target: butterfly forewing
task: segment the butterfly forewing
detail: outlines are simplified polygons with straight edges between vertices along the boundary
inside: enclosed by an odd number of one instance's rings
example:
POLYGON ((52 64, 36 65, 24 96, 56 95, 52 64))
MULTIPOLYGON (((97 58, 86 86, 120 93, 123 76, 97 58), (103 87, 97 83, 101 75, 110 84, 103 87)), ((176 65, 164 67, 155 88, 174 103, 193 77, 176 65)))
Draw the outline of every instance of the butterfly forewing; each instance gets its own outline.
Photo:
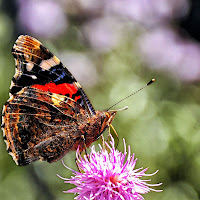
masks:
POLYGON ((16 41, 13 47, 12 53, 15 59, 16 65, 16 73, 13 79, 13 85, 11 88, 11 95, 19 91, 24 87, 28 86, 40 89, 40 90, 47 91, 58 94, 64 95, 71 98, 76 101, 91 114, 95 114, 94 108, 93 108, 86 95, 82 89, 80 85, 66 67, 65 68, 59 59, 55 56, 38 41, 34 38, 29 36, 25 36, 21 35, 16 41))

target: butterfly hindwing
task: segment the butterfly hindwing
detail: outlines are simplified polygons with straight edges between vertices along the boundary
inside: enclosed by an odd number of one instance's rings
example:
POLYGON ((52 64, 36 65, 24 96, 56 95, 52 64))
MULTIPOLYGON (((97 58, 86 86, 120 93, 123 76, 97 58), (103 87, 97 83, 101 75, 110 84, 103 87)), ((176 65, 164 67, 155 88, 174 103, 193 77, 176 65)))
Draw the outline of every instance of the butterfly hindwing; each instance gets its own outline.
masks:
MULTIPOLYGON (((90 118, 86 112, 78 103, 71 99, 62 95, 52 94, 48 92, 44 93, 43 91, 25 87, 18 94, 14 94, 4 107, 3 127, 4 139, 7 144, 7 149, 15 161, 19 165, 25 165, 30 163, 39 159, 50 162, 58 160, 60 158, 70 150, 72 150, 75 140, 72 138, 77 138, 76 132, 79 126, 90 118)), ((81 141, 79 141, 80 145, 81 141)))

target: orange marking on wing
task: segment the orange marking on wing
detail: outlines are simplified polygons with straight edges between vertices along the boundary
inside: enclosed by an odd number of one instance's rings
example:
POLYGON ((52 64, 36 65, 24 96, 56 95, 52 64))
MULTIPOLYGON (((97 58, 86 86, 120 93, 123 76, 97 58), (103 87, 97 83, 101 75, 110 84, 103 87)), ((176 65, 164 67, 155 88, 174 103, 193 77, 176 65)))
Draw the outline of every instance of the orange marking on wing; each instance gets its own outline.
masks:
POLYGON ((77 92, 77 88, 72 84, 62 83, 64 84, 60 84, 57 86, 58 90, 62 92, 61 94, 65 95, 63 94, 69 94, 71 98, 72 96, 72 95, 76 93, 77 92))
POLYGON ((75 99, 74 100, 76 101, 82 97, 78 96, 75 96, 75 99))
POLYGON ((30 49, 34 48, 38 48, 39 49, 41 43, 37 40, 29 36, 25 36, 21 35, 17 41, 20 45, 21 42, 21 46, 25 46, 30 48, 30 49))
POLYGON ((69 94, 70 98, 72 98, 72 95, 76 93, 78 89, 73 84, 65 83, 60 84, 56 85, 55 83, 48 83, 44 85, 42 85, 36 84, 31 87, 36 88, 43 91, 48 91, 52 93, 60 94, 64 95, 69 94))

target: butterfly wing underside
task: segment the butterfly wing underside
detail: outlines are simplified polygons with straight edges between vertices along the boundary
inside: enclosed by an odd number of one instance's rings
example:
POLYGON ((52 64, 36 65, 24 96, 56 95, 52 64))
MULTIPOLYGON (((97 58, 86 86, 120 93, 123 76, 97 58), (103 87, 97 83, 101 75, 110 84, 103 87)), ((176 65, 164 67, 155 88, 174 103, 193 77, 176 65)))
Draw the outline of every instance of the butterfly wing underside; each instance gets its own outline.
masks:
POLYGON ((81 123, 88 120, 93 115, 95 115, 95 111, 86 95, 80 85, 69 71, 63 65, 57 57, 55 56, 37 40, 29 36, 25 36, 21 35, 15 42, 12 52, 15 59, 16 67, 16 71, 11 83, 10 92, 10 98, 5 105, 3 110, 2 127, 5 141, 7 145, 7 149, 15 161, 19 165, 25 165, 39 159, 46 160, 49 162, 53 162, 59 159, 67 152, 73 148, 75 140, 80 139, 77 130, 81 123))

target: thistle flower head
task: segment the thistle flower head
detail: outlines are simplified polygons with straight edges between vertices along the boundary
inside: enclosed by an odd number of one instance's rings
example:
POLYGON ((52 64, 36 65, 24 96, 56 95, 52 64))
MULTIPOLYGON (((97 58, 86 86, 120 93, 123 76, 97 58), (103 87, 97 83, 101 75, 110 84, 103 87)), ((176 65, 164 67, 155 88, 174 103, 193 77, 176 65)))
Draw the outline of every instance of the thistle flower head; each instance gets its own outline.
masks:
POLYGON ((130 145, 127 152, 126 148, 125 139, 124 142, 124 153, 118 151, 115 147, 114 139, 111 137, 110 145, 105 141, 106 149, 100 145, 100 151, 96 151, 94 146, 91 147, 91 152, 87 155, 81 156, 78 150, 76 155, 77 159, 77 165, 80 171, 74 171, 68 167, 63 163, 65 167, 73 172, 73 176, 69 179, 58 176, 63 179, 65 183, 74 184, 76 187, 67 191, 63 191, 66 193, 75 193, 79 195, 74 198, 78 200, 86 199, 103 200, 113 199, 116 200, 140 200, 145 199, 140 195, 147 193, 151 191, 155 191, 159 192, 162 190, 156 190, 150 187, 162 185, 161 183, 157 184, 149 184, 150 179, 148 180, 140 179, 141 177, 146 176, 151 176, 157 173, 157 171, 152 174, 148 174, 144 173, 148 170, 148 168, 142 169, 144 168, 134 169, 136 164, 137 159, 134 158, 134 154, 131 155, 130 145))

